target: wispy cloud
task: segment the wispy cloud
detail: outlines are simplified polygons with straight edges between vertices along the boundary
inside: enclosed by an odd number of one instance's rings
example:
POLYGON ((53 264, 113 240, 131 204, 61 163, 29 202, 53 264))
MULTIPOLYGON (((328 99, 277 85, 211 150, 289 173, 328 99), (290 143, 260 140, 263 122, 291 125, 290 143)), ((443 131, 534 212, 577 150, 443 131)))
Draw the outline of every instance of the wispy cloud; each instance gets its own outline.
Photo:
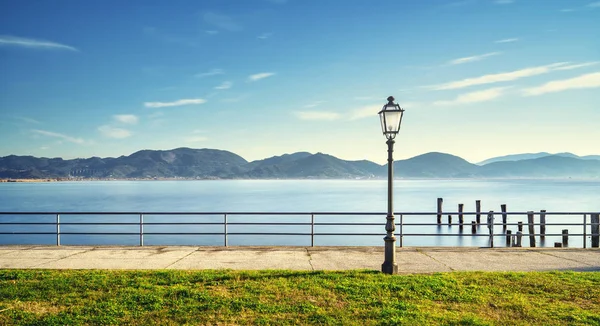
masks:
POLYGON ((131 114, 123 114, 119 115, 113 115, 113 119, 118 122, 126 124, 137 124, 139 120, 140 119, 136 116, 131 114))
POLYGON ((7 35, 0 35, 0 46, 11 46, 32 48, 36 49, 59 50, 79 51, 78 49, 72 46, 67 45, 50 41, 33 39, 28 38, 18 37, 7 35))
POLYGON ((503 5, 507 4, 511 4, 515 2, 514 0, 495 0, 494 3, 496 4, 503 5))
POLYGON ((241 31, 243 29, 242 25, 237 22, 232 18, 226 15, 219 14, 212 12, 207 12, 203 14, 203 20, 208 24, 216 27, 223 30, 233 32, 241 31))
POLYGON ((351 111, 349 119, 354 120, 361 119, 369 117, 376 117, 378 112, 382 109, 383 105, 370 105, 368 106, 362 107, 351 111))
POLYGON ((594 62, 588 62, 579 64, 575 64, 563 66, 557 68, 554 70, 569 70, 574 69, 591 66, 596 65, 600 62, 598 61, 594 62))
POLYGON ((493 42, 495 43, 510 43, 519 41, 519 38, 505 38, 507 39, 503 39, 495 41, 493 42))
POLYGON ((270 38, 273 34, 274 33, 264 33, 256 37, 259 39, 266 39, 270 38))
POLYGON ((508 87, 497 87, 489 89, 467 93, 458 95, 455 99, 451 100, 441 101, 437 101, 432 104, 439 106, 447 106, 461 104, 468 104, 489 101, 497 98, 503 95, 506 88, 508 87))
POLYGON ((220 75, 224 74, 224 71, 221 69, 211 69, 210 71, 196 74, 196 75, 193 76, 196 77, 200 78, 213 76, 220 75))
POLYGON ((226 81, 221 84, 215 87, 214 88, 214 89, 221 90, 230 89, 232 87, 233 83, 229 81, 226 81))
POLYGON ((57 138, 70 142, 78 144, 83 144, 85 141, 81 138, 77 138, 62 134, 54 132, 42 130, 34 129, 33 128, 32 132, 39 135, 42 135, 50 137, 57 138))
POLYGON ((588 4, 587 7, 594 8, 600 8, 600 1, 596 1, 598 2, 593 2, 588 4))
POLYGON ((489 53, 467 57, 460 58, 449 61, 448 64, 453 65, 463 64, 465 63, 483 60, 485 58, 501 54, 500 52, 492 52, 490 53, 489 53))
POLYGON ((315 102, 305 105, 304 108, 313 108, 318 106, 323 103, 325 102, 323 101, 315 101, 315 102))
POLYGON ((15 116, 15 118, 28 123, 33 124, 41 124, 41 122, 37 120, 31 118, 19 116, 15 116))
POLYGON ((358 96, 353 98, 355 99, 353 100, 362 101, 372 100, 374 99, 373 97, 365 96, 358 96))
POLYGON ((208 138, 204 136, 190 136, 183 139, 188 143, 192 143, 203 142, 208 140, 208 138))
POLYGON ((340 114, 335 112, 317 111, 296 111, 298 112, 294 112, 294 114, 298 119, 305 120, 318 120, 327 121, 336 120, 342 117, 341 116, 340 114))
POLYGON ((528 88, 523 90, 523 95, 528 96, 536 96, 548 93, 559 92, 574 89, 596 88, 600 88, 600 72, 596 72, 594 73, 586 74, 576 77, 568 79, 551 81, 540 86, 536 87, 528 88))
POLYGON ((193 105, 202 104, 206 102, 206 100, 202 99, 182 99, 177 101, 169 102, 145 102, 144 105, 145 107, 152 108, 171 107, 189 105, 193 105))
POLYGON ((112 138, 121 139, 130 137, 132 134, 130 131, 125 129, 113 127, 108 125, 104 125, 99 127, 98 126, 98 131, 104 136, 110 138, 112 138))
POLYGON ((268 72, 264 72, 262 73, 254 74, 249 76, 248 79, 248 81, 252 82, 256 81, 276 75, 274 74, 276 73, 268 72))
POLYGON ((496 83, 516 80, 522 78, 545 74, 553 71, 562 66, 566 66, 570 62, 562 62, 543 66, 531 67, 519 70, 508 72, 494 74, 490 74, 478 77, 465 79, 446 83, 439 85, 429 87, 430 89, 437 90, 445 90, 458 89, 472 86, 496 83))

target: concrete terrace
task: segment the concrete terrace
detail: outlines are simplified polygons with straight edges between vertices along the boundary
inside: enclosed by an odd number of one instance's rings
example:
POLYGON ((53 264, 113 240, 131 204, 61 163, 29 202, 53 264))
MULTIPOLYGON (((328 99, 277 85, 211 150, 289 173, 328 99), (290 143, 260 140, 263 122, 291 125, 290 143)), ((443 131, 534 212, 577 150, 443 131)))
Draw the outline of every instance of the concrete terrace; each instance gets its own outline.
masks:
MULTIPOLYGON (((76 246, 0 246, 0 269, 171 269, 190 270, 213 269, 253 270, 266 269, 315 270, 336 270, 359 269, 380 270, 383 257, 383 247, 187 247, 181 246, 113 247, 76 246)), ((600 271, 600 249, 558 248, 496 248, 420 247, 418 248, 397 248, 397 257, 400 273, 422 273, 464 271, 540 271, 561 270, 584 271, 600 271)))

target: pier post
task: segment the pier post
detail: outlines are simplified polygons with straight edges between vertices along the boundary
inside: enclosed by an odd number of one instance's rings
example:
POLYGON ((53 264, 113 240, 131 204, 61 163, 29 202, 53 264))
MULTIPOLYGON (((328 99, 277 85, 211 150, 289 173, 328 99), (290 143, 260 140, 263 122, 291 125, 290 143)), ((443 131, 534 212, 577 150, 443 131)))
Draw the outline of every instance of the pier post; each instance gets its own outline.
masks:
POLYGON ((450 227, 452 223, 452 215, 448 215, 448 226, 450 227))
POLYGON ((568 247, 568 229, 563 229, 562 232, 562 246, 564 247, 568 247))
POLYGON ((507 230, 506 233, 506 247, 511 247, 512 245, 512 230, 507 230))
POLYGON ((442 223, 442 212, 443 198, 437 198, 437 223, 438 225, 442 223))
POLYGON ((476 223, 477 222, 473 221, 471 223, 471 230, 472 234, 476 234, 476 223))
POLYGON ((507 209, 507 205, 505 204, 501 204, 502 217, 503 229, 504 230, 506 230, 507 226, 507 213, 506 215, 507 209))
POLYGON ((591 214, 591 247, 594 248, 598 248, 600 244, 600 214, 591 214))
POLYGON ((494 231, 494 213, 493 211, 489 211, 487 218, 487 225, 489 232, 490 247, 493 248, 494 246, 494 239, 493 235, 494 231))
POLYGON ((540 238, 541 240, 545 240, 546 228, 546 210, 541 210, 540 213, 540 238))
POLYGON ((530 247, 536 247, 535 235, 534 224, 534 215, 533 211, 528 211, 527 215, 528 217, 528 228, 530 243, 530 247))
POLYGON ((522 231, 517 231, 517 235, 516 244, 515 246, 518 247, 522 247, 522 231))
POLYGON ((477 224, 480 224, 481 208, 481 202, 480 200, 476 200, 476 220, 477 224))
POLYGON ((459 216, 458 214, 459 223, 460 227, 462 227, 464 222, 463 214, 464 204, 458 204, 458 208, 459 216))

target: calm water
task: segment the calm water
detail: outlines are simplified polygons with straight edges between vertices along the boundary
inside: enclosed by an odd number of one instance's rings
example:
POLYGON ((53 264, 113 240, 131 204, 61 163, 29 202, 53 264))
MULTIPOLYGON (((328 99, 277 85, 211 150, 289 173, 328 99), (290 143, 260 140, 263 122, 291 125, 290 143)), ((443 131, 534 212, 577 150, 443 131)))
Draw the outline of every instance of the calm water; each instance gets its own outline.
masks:
MULTIPOLYGON (((256 211, 279 212, 384 212, 386 208, 387 183, 383 180, 280 180, 274 181, 222 180, 216 181, 115 181, 32 183, 0 183, 0 211, 9 212, 37 211, 88 212, 142 211, 205 212, 251 212, 256 211)), ((508 211, 576 211, 583 212, 600 211, 600 180, 395 180, 395 212, 435 212, 437 197, 444 197, 444 211, 457 212, 457 203, 465 203, 465 212, 475 211, 475 200, 482 200, 482 211, 500 211, 500 204, 508 204, 508 211)), ((382 226, 315 226, 316 233, 376 233, 380 236, 315 236, 315 245, 381 245, 385 220, 383 216, 317 216, 315 222, 359 222, 382 223, 382 226)), ((404 246, 488 246, 488 237, 472 237, 469 225, 461 231, 457 225, 449 226, 404 226, 403 233, 463 234, 459 237, 419 236, 404 237, 404 246)), ((145 235, 146 245, 223 245, 223 237, 216 235, 145 235)), ((265 236, 229 235, 229 245, 310 245, 310 236, 265 236)), ((139 237, 135 235, 65 235, 61 239, 63 244, 139 244, 139 237)), ((221 233, 224 227, 215 225, 161 226, 147 225, 144 232, 199 233, 221 233)), ((104 226, 62 225, 61 232, 123 233, 138 232, 138 225, 104 226)), ((266 216, 230 215, 227 222, 310 222, 310 216, 266 216)), ((310 232, 310 226, 252 226, 230 225, 227 232, 310 232)), ((0 235, 0 244, 54 244, 56 239, 55 235, 14 235, 0 235)), ((91 216, 63 215, 60 222, 98 222, 137 223, 139 216, 91 216)), ((195 216, 159 216, 145 215, 144 222, 222 222, 223 215, 195 216)), ((55 227, 50 225, 0 225, 0 232, 55 232, 55 227)), ((54 216, 20 216, 0 215, 0 222, 54 222, 54 216)), ((547 223, 567 222, 581 223, 584 217, 578 216, 547 216, 547 223)), ((404 216, 404 223, 435 223, 436 216, 404 216)), ((570 246, 582 246, 583 238, 579 236, 570 238, 570 246)), ((560 233, 564 226, 547 226, 547 233, 560 233)), ((582 226, 570 226, 570 234, 582 234, 582 226)), ((509 216, 509 222, 526 221, 526 216, 509 216)), ((550 246, 560 237, 547 237, 543 245, 550 246)), ((504 237, 496 237, 495 246, 504 246, 504 237)), ((469 223, 474 217, 465 215, 465 223, 469 223)), ((488 232, 484 225, 478 230, 483 234, 488 232)), ((453 215, 453 222, 457 223, 458 217, 453 215)), ((497 225, 496 234, 503 229, 497 225)), ((516 232, 516 225, 508 228, 516 232)), ((524 237, 524 245, 530 242, 524 237)))

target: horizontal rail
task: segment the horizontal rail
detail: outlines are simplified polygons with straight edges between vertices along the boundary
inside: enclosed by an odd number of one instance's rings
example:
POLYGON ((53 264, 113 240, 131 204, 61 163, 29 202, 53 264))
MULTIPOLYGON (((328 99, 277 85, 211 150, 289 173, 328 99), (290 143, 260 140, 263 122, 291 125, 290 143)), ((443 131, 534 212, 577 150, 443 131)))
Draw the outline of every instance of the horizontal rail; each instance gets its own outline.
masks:
MULTIPOLYGON (((202 212, 95 212, 0 212, 0 229, 0 235, 24 236, 29 235, 56 235, 56 245, 61 244, 61 236, 83 235, 88 236, 139 236, 139 245, 144 246, 144 236, 222 236, 224 245, 228 246, 228 236, 309 236, 312 247, 315 242, 315 237, 332 236, 384 236, 384 227, 380 233, 366 232, 335 232, 327 229, 317 233, 314 226, 333 227, 349 227, 384 226, 386 221, 382 219, 380 222, 360 221, 355 222, 342 220, 320 222, 316 218, 333 217, 339 219, 351 216, 363 217, 368 216, 387 216, 385 212, 202 212), (217 232, 188 232, 184 229, 178 232, 148 232, 143 226, 193 226, 197 227, 224 226, 217 232), (310 227, 310 232, 279 232, 260 229, 255 232, 229 232, 227 226, 256 227, 275 227, 279 226, 300 227, 310 227), (279 220, 271 221, 231 221, 231 216, 257 216, 298 217, 311 220, 303 222, 279 220), (6 226, 54 226, 56 231, 6 232, 6 226), (97 218, 93 221, 68 221, 76 216, 129 216, 133 220, 117 221, 107 221, 97 218), (48 222, 3 220, 6 216, 23 218, 27 216, 50 217, 54 220, 48 222), (191 221, 174 221, 156 220, 158 216, 188 216, 197 218, 191 221), (115 231, 95 230, 84 231, 78 228, 65 231, 65 227, 78 227, 89 228, 103 226, 115 227, 115 231), (206 218, 210 216, 220 218, 218 221, 201 221, 202 217, 206 218), (137 232, 126 232, 133 226, 140 226, 137 232), (155 221, 147 221, 149 216, 155 216, 155 221)), ((528 212, 395 212, 398 217, 395 224, 401 247, 404 237, 489 237, 493 247, 493 237, 506 237, 506 242, 517 237, 519 242, 528 243, 527 238, 535 245, 535 238, 556 237, 569 237, 582 237, 584 249, 588 237, 592 237, 592 245, 599 232, 594 229, 598 222, 587 222, 587 215, 594 216, 597 212, 528 212), (521 219, 526 216, 544 216, 548 219, 553 216, 559 216, 571 218, 583 217, 583 223, 570 221, 546 223, 544 218, 537 222, 530 220, 517 223, 507 221, 505 217, 521 215, 521 219), (404 218, 424 218, 450 214, 459 218, 453 223, 406 223, 404 218), (571 234, 545 233, 545 227, 572 227, 571 234), (403 227, 432 227, 437 226, 439 231, 430 233, 422 232, 423 228, 407 233, 403 231, 403 227), (463 218, 470 216, 483 217, 484 221, 474 222, 463 218), (521 232, 508 233, 508 228, 518 226, 521 232), (447 233, 455 226, 461 227, 457 233, 447 233), (494 228, 502 226, 503 233, 494 232, 494 228), (443 226, 447 226, 442 233, 439 229, 443 226), (464 231, 471 225, 471 232, 464 231), (539 233, 535 232, 533 228, 539 228, 539 233), (503 216, 502 223, 497 216, 503 216), (493 214, 494 219, 486 219, 493 214)))

